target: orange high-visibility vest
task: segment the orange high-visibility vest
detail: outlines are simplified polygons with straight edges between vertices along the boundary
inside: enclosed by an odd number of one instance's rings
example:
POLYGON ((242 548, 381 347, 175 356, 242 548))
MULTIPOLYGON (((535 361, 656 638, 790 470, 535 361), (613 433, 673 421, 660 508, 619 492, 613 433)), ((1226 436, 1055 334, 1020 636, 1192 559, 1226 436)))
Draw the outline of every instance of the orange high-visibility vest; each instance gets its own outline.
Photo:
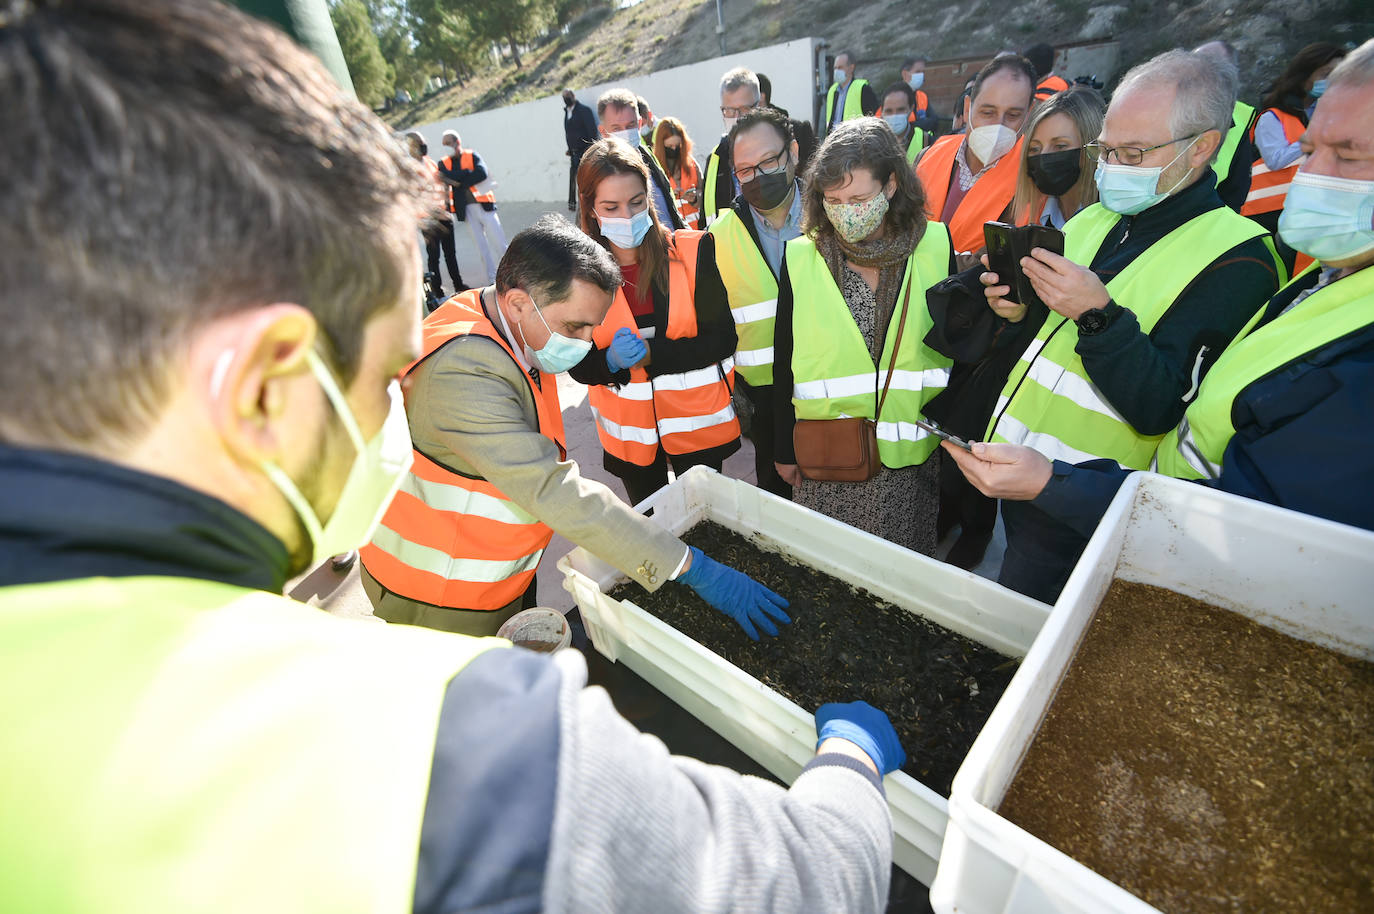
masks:
MULTIPOLYGON (((489 190, 485 192, 479 192, 474 188, 470 188, 476 203, 483 204, 488 203, 494 205, 495 203, 494 193, 489 190)), ((465 150, 461 153, 460 160, 460 169, 466 171, 470 171, 475 167, 473 153, 469 150, 465 150)))
POLYGON ((686 226, 690 229, 699 228, 700 211, 699 206, 687 203, 683 198, 683 194, 689 189, 698 187, 700 183, 700 170, 695 161, 687 157, 682 163, 682 179, 675 179, 671 173, 665 167, 664 171, 672 187, 679 211, 686 226))
POLYGON ((1036 101, 1044 101, 1056 94, 1069 89, 1069 83, 1059 75, 1051 74, 1041 79, 1036 88, 1035 95, 1036 101))
MULTIPOLYGON (((735 375, 732 357, 685 372, 659 375, 651 379, 644 369, 632 366, 630 384, 590 387, 588 396, 603 447, 608 454, 635 465, 651 466, 661 445, 668 454, 683 455, 726 444, 740 437, 740 426, 730 399, 735 375)), ((695 338, 698 328, 694 297, 697 254, 703 232, 684 229, 669 233, 669 309, 665 334, 668 339, 695 338)), ((623 327, 639 330, 622 288, 618 292, 606 317, 594 333, 594 342, 602 349, 608 348, 617 330, 623 327)))
MULTIPOLYGON (((982 174, 963 198, 948 225, 956 253, 977 251, 985 247, 983 224, 998 219, 1014 197, 1023 138, 992 167, 982 174)), ((965 135, 948 135, 937 140, 920 159, 916 173, 925 189, 928 218, 939 222, 954 176, 955 157, 962 145, 965 135)))
POLYGON ((451 198, 447 185, 442 181, 437 163, 425 154, 421 160, 428 170, 435 183, 434 191, 436 204, 446 208, 452 213, 451 198))
MULTIPOLYGON (((455 188, 443 180, 438 165, 426 156, 425 161, 431 168, 434 179, 441 187, 441 192, 447 211, 451 213, 456 212, 454 194, 455 188)), ((453 171, 453 161, 451 156, 446 156, 441 160, 445 169, 449 171, 453 171)))
MULTIPOLYGON (((414 463, 370 543, 359 552, 364 566, 383 587, 399 596, 443 607, 494 611, 510 604, 528 589, 553 531, 484 479, 455 474, 415 449, 414 463)), ((484 314, 479 290, 470 290, 448 300, 424 320, 422 355, 404 371, 406 375, 449 341, 464 335, 482 336, 497 342, 518 364, 514 351, 484 314)), ((538 386, 526 375, 535 400, 540 432, 557 443, 561 457, 566 458, 565 436, 555 377, 546 374, 538 386)))
MULTIPOLYGON (((1266 165, 1262 155, 1258 155, 1252 166, 1252 176, 1250 189, 1241 211, 1242 215, 1251 216, 1278 211, 1283 208, 1287 191, 1300 166, 1301 160, 1276 171, 1271 171, 1266 165)), ((1290 143, 1297 141, 1307 128, 1299 118, 1276 108, 1266 109, 1275 114, 1283 127, 1286 140, 1290 143)), ((1252 142, 1254 137, 1254 127, 1251 131, 1252 142)))

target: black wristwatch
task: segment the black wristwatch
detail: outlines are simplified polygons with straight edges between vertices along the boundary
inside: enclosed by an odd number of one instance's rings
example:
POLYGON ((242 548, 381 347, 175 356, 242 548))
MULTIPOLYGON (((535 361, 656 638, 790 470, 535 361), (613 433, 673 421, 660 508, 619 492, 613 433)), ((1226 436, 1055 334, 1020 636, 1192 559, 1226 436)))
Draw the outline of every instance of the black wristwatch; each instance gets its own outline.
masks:
POLYGON ((1089 310, 1080 315, 1076 322, 1079 336, 1091 336, 1100 333, 1109 327, 1123 309, 1113 301, 1109 301, 1105 307, 1089 310))

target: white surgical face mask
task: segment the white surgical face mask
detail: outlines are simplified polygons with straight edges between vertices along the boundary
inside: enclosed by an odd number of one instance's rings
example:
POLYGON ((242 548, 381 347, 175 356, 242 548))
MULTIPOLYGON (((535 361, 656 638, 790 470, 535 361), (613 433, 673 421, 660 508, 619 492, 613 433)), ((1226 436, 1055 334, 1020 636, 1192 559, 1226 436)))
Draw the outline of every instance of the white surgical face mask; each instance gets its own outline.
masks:
POLYGON ((1118 163, 1107 163, 1104 159, 1098 161, 1095 177, 1100 201, 1105 208, 1121 215, 1132 215, 1137 214, 1164 200, 1187 181, 1191 173, 1191 169, 1167 191, 1157 191, 1160 174, 1193 146, 1196 138, 1182 149, 1167 165, 1160 167, 1129 166, 1118 163))
POLYGON ((1001 123, 974 128, 968 133, 967 142, 970 150, 986 167, 995 163, 1016 145, 1017 133, 1001 123))
POLYGON ((1324 263, 1348 261, 1374 249, 1374 182, 1311 174, 1299 171, 1291 182, 1278 225, 1280 237, 1293 248, 1324 263))
POLYGON ((618 247, 624 249, 637 248, 646 236, 653 223, 648 206, 643 210, 634 214, 630 218, 603 216, 597 216, 602 235, 618 247))
POLYGON ((911 74, 909 84, 913 91, 918 90, 923 86, 925 73, 922 71, 911 74))
POLYGON ((884 115, 884 120, 893 132, 900 137, 907 129, 909 122, 909 114, 895 114, 893 115, 884 115))
POLYGON ((621 131, 617 131, 610 134, 611 137, 618 138, 633 148, 638 146, 640 141, 640 135, 638 127, 632 127, 621 131))
POLYGON ((725 126, 725 130, 727 133, 734 129, 739 117, 725 117, 723 120, 725 126))
POLYGON ((322 525, 313 507, 285 471, 272 462, 263 463, 262 469, 297 513, 312 544, 312 565, 359 547, 368 542, 412 463, 413 451, 399 382, 393 380, 387 389, 391 402, 387 417, 378 433, 370 441, 364 439, 342 390, 329 368, 314 351, 307 354, 311 369, 348 434, 356 452, 351 468, 329 520, 322 525))
POLYGON ((833 72, 834 82, 838 84, 843 84, 846 79, 846 72, 843 68, 836 67, 833 72))
MULTIPOLYGON (((530 298, 537 316, 550 335, 545 345, 538 350, 534 350, 526 343, 524 349, 527 359, 543 371, 550 374, 557 374, 568 370, 580 363, 592 347, 592 342, 569 337, 553 331, 542 314, 542 309, 530 298)), ((525 336, 521 328, 522 341, 525 336)))

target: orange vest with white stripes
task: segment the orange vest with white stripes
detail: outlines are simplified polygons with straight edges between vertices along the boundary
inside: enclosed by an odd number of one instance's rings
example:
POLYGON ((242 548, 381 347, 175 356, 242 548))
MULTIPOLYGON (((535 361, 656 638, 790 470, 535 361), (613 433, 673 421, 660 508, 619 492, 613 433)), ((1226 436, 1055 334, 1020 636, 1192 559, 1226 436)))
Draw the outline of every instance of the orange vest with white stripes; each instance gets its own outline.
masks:
MULTIPOLYGON (((510 604, 528 589, 553 531, 485 480, 448 471, 416 449, 413 464, 370 543, 359 552, 365 568, 384 588, 402 597, 443 607, 494 611, 510 604)), ((515 360, 515 353, 484 313, 478 289, 455 295, 424 320, 422 355, 406 369, 406 374, 451 340, 464 335, 484 336, 496 342, 515 360)), ((564 430, 555 377, 546 374, 538 386, 526 376, 535 400, 540 432, 557 443, 561 456, 566 456, 564 430)))
MULTIPOLYGON (((984 223, 998 219, 1013 199, 1019 168, 1021 146, 1025 141, 1024 137, 975 182, 963 198, 948 224, 955 252, 980 251, 984 246, 984 223)), ((928 218, 939 222, 954 176, 955 156, 962 147, 965 135, 949 135, 939 139, 923 155, 917 165, 917 175, 924 188, 928 218)))
MULTIPOLYGON (((494 193, 489 190, 485 192, 480 192, 475 188, 470 188, 475 201, 480 204, 486 203, 495 204, 494 193)), ((465 171, 470 171, 475 167, 473 153, 468 150, 464 150, 460 156, 460 168, 465 171)))
MULTIPOLYGON (((629 384, 590 387, 588 397, 594 414, 601 443, 608 454, 635 465, 652 465, 660 445, 667 454, 684 455, 727 444, 740 436, 740 426, 730 399, 735 375, 732 357, 685 372, 659 375, 651 379, 643 367, 631 367, 629 384)), ((696 337, 698 328, 694 297, 697 254, 703 232, 683 229, 669 234, 669 304, 667 325, 664 332, 668 340, 696 337)), ((638 329, 623 290, 619 290, 605 319, 593 335, 598 348, 608 348, 618 328, 638 329)))
MULTIPOLYGON (((1271 171, 1266 165, 1262 156, 1258 156, 1253 164, 1250 190, 1241 210, 1241 215, 1252 216, 1281 210, 1285 204, 1287 190, 1300 166, 1301 160, 1276 171, 1271 171)), ((1283 127, 1287 143, 1296 142, 1307 129, 1298 117, 1275 108, 1269 108, 1265 113, 1271 112, 1275 114, 1283 127)), ((1253 141, 1254 132, 1252 127, 1251 137, 1253 141)))
POLYGON ((435 183, 434 193, 437 204, 444 207, 449 212, 453 212, 452 194, 450 189, 442 180, 438 165, 433 159, 426 155, 421 160, 430 172, 431 177, 435 183))
POLYGON ((701 182, 701 172, 695 161, 688 157, 682 163, 682 175, 675 179, 671 173, 664 169, 672 187, 679 211, 686 226, 690 229, 699 228, 700 214, 699 206, 685 201, 684 196, 685 192, 699 186, 701 182))

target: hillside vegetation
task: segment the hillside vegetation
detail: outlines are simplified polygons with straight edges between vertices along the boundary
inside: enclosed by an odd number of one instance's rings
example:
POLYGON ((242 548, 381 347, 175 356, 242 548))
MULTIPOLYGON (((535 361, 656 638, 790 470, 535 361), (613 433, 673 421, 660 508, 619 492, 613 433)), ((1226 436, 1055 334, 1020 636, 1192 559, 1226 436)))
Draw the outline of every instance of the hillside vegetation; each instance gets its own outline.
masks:
MULTIPOLYGON (((1192 47, 1212 38, 1225 38, 1237 47, 1241 57, 1242 97, 1255 102, 1293 53, 1312 40, 1360 43, 1374 34, 1374 3, 1364 0, 1216 0, 1157 2, 1130 0, 1101 4, 1083 0, 974 0, 964 3, 915 2, 904 0, 723 0, 727 51, 733 52, 809 36, 826 38, 832 52, 850 49, 860 56, 858 75, 881 85, 895 76, 901 57, 917 53, 936 59, 1018 49, 1040 40, 1056 43, 1111 36, 1121 42, 1123 66, 1129 66, 1170 47, 1192 47)), ((507 47, 498 59, 490 53, 461 86, 453 85, 386 114, 395 127, 403 127, 548 96, 567 86, 580 87, 635 76, 718 56, 715 0, 646 0, 619 10, 607 2, 593 2, 561 28, 551 28, 521 48, 521 66, 517 67, 507 47)))

